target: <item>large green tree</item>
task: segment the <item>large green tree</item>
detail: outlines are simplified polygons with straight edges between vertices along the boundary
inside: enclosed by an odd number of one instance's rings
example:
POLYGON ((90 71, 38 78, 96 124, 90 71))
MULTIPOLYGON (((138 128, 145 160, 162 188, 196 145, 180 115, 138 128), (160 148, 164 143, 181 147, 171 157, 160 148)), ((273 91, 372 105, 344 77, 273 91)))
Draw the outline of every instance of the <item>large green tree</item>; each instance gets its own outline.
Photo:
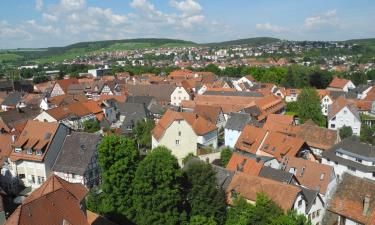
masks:
POLYGON ((226 206, 225 195, 224 191, 217 187, 217 182, 215 174, 216 174, 211 165, 202 161, 194 160, 186 166, 185 173, 188 181, 187 188, 187 196, 189 208, 189 214, 191 217, 200 215, 209 218, 214 218, 218 224, 223 224, 225 218, 226 212, 226 206))
POLYGON ((217 224, 213 218, 209 218, 202 216, 201 216, 197 215, 199 216, 194 216, 190 218, 189 225, 217 225, 217 224))
POLYGON ((149 148, 151 148, 152 141, 151 138, 151 132, 155 125, 155 123, 153 120, 149 119, 145 120, 141 120, 137 121, 134 131, 134 135, 136 140, 140 147, 149 148))
POLYGON ((319 97, 315 89, 311 88, 304 88, 298 98, 297 102, 298 108, 298 115, 302 123, 303 123, 310 119, 314 121, 317 124, 321 126, 325 126, 326 121, 321 111, 321 105, 319 97))
POLYGON ((233 153, 233 151, 228 147, 223 149, 222 149, 220 153, 220 157, 221 165, 222 167, 226 167, 226 166, 230 160, 233 153))
POLYGON ((133 220, 139 225, 148 225, 152 224, 159 225, 180 224, 184 221, 186 221, 186 213, 184 209, 183 175, 177 160, 166 147, 157 147, 148 154, 142 162, 138 166, 133 184, 133 220))
POLYGON ((129 209, 132 204, 131 200, 132 192, 132 182, 135 176, 135 173, 140 160, 140 157, 134 141, 126 137, 122 136, 110 135, 103 138, 99 146, 99 154, 98 159, 102 173, 102 182, 101 186, 102 192, 100 197, 101 199, 100 213, 118 213, 129 217, 129 209))

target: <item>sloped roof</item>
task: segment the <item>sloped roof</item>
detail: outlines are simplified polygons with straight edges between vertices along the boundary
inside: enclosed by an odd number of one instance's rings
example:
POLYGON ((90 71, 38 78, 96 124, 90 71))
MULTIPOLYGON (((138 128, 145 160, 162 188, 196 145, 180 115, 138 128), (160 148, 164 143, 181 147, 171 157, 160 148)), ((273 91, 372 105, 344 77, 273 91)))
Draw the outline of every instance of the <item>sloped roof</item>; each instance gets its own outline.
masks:
POLYGON ((345 217, 363 224, 370 225, 375 225, 375 200, 374 202, 375 185, 374 181, 359 178, 345 173, 342 180, 338 186, 336 191, 329 204, 328 210, 334 213, 341 215, 345 217), (367 214, 363 215, 364 200, 367 195, 371 198, 367 214))
POLYGON ((101 139, 100 135, 83 132, 73 132, 67 136, 62 146, 59 154, 56 160, 52 170, 57 172, 70 173, 81 175, 84 175, 84 173, 87 169, 90 163, 92 158, 97 152, 97 146, 101 139))
POLYGON ((80 204, 86 195, 88 191, 82 184, 76 184, 70 183, 52 174, 41 187, 36 190, 29 196, 23 202, 13 213, 8 219, 5 224, 8 225, 30 225, 53 224, 62 224, 66 221, 73 225, 88 225, 86 216, 80 207, 80 204))
POLYGON ((22 159, 27 160, 39 161, 43 161, 44 157, 49 149, 49 147, 60 125, 61 126, 65 126, 55 122, 56 123, 43 122, 32 120, 28 120, 24 128, 14 144, 15 147, 30 148, 37 150, 44 150, 44 152, 39 156, 34 153, 30 155, 23 151, 19 153, 12 151, 11 155, 11 159, 15 161, 22 159))
POLYGON ((221 107, 217 106, 212 106, 196 105, 194 109, 194 112, 203 117, 207 120, 214 124, 216 124, 217 120, 219 116, 222 111, 221 107))
POLYGON ((296 172, 295 175, 300 183, 304 186, 310 188, 310 189, 319 191, 321 194, 325 195, 329 184, 334 178, 335 180, 335 175, 333 167, 331 166, 314 162, 300 158, 292 157, 288 157, 285 170, 289 172, 289 169, 294 168, 296 172))
POLYGON ((55 82, 55 86, 57 83, 66 94, 68 90, 68 87, 72 84, 79 84, 78 79, 74 78, 69 78, 71 79, 66 79, 58 80, 55 82))
POLYGON ((216 125, 203 118, 203 117, 198 115, 194 113, 186 112, 176 112, 171 110, 167 110, 166 112, 159 121, 156 125, 154 129, 152 130, 152 134, 156 139, 160 139, 164 134, 165 130, 175 121, 178 120, 185 120, 191 127, 196 134, 200 136, 208 133, 217 129, 216 125))
POLYGON ((333 118, 339 112, 345 107, 347 107, 353 114, 356 117, 360 120, 358 110, 354 103, 350 102, 343 97, 341 96, 332 103, 328 108, 328 118, 329 120, 333 118))
POLYGON ((94 114, 87 108, 86 108, 82 102, 75 102, 73 103, 50 109, 46 111, 45 112, 57 120, 57 121, 65 119, 69 117, 70 116, 76 116, 81 117, 86 116, 90 114, 94 114))
POLYGON ((297 137, 299 137, 305 140, 308 145, 312 147, 317 148, 324 150, 327 150, 337 143, 338 139, 338 135, 337 131, 326 128, 320 127, 317 125, 311 120, 309 120, 299 127, 298 134, 297 132, 297 137))
POLYGON ((251 118, 249 114, 247 113, 236 113, 232 112, 234 113, 230 113, 228 120, 227 120, 225 128, 228 129, 240 131, 244 130, 243 129, 250 120, 251 122, 251 118))
POLYGON ((264 193, 282 209, 286 212, 292 208, 301 190, 299 187, 293 185, 282 183, 261 177, 251 176, 241 172, 237 172, 234 176, 226 191, 229 197, 232 191, 234 191, 240 196, 252 201, 256 201, 257 193, 264 193))
POLYGON ((24 95, 20 92, 12 92, 7 95, 9 96, 6 96, 1 104, 1 105, 12 106, 16 106, 21 100, 23 96, 24 95))
POLYGON ((280 182, 284 183, 291 184, 294 175, 290 173, 279 169, 275 169, 271 167, 265 166, 263 166, 259 174, 260 177, 266 178, 280 182))
POLYGON ((264 163, 261 161, 256 160, 258 159, 251 158, 241 154, 237 153, 233 153, 230 160, 227 165, 226 167, 228 170, 235 171, 239 171, 250 175, 257 176, 262 168, 264 163))
POLYGON ((344 88, 344 87, 349 81, 349 80, 337 77, 334 77, 330 84, 329 83, 329 87, 336 88, 340 88, 340 89, 344 88))

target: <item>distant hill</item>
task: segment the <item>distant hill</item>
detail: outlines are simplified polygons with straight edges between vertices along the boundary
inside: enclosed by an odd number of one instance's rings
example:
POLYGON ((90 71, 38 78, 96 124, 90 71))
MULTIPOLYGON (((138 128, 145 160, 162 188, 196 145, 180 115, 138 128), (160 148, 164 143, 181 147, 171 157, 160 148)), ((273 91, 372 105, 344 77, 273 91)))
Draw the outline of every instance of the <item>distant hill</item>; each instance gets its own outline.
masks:
POLYGON ((71 59, 75 57, 97 52, 129 50, 151 48, 192 46, 196 46, 199 44, 189 41, 180 40, 172 39, 150 38, 140 38, 138 39, 110 40, 103 41, 83 42, 77 43, 70 45, 62 47, 52 47, 41 49, 22 49, 8 50, 7 53, 17 54, 26 59, 33 60, 44 63, 49 62, 57 61, 61 61, 65 59, 71 59))
POLYGON ((280 39, 269 37, 256 37, 254 38, 250 38, 234 40, 222 42, 218 42, 212 43, 202 44, 204 45, 212 47, 221 47, 237 45, 242 45, 257 46, 274 43, 280 41, 280 39))
POLYGON ((345 41, 345 43, 348 43, 357 44, 361 46, 370 50, 375 51, 375 38, 369 38, 365 39, 353 39, 345 41))

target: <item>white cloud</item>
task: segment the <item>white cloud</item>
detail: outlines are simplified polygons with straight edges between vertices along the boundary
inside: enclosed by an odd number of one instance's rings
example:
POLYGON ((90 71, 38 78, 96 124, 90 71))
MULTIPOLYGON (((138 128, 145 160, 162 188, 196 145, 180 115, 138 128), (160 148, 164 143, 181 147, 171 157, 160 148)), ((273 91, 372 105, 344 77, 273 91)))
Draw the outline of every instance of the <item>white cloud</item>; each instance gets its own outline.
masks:
POLYGON ((46 13, 43 13, 42 16, 45 21, 50 22, 54 22, 58 21, 58 17, 54 15, 46 13))
POLYGON ((308 17, 306 18, 304 23, 304 27, 308 29, 319 29, 325 27, 331 27, 338 26, 339 24, 339 18, 338 18, 336 9, 333 9, 321 14, 314 16, 308 17))
POLYGON ((78 10, 84 8, 86 4, 86 1, 84 0, 61 0, 60 4, 60 8, 61 7, 66 10, 78 10))
POLYGON ((31 34, 24 30, 19 28, 19 27, 12 26, 6 21, 0 21, 0 40, 27 40, 31 39, 31 34))
POLYGON ((39 11, 41 11, 42 10, 44 5, 43 0, 36 0, 35 3, 35 9, 39 11))
POLYGON ((52 34, 57 34, 61 31, 57 28, 54 28, 52 25, 48 25, 46 26, 38 24, 35 20, 29 20, 20 26, 20 27, 24 29, 25 30, 33 30, 38 32, 39 34, 42 33, 51 35, 52 34))
POLYGON ((289 30, 289 29, 275 25, 272 24, 268 22, 266 23, 260 24, 256 24, 256 29, 266 31, 270 31, 276 33, 284 32, 289 30))
POLYGON ((200 13, 202 9, 201 5, 197 2, 193 0, 189 0, 181 1, 171 0, 171 4, 173 7, 187 15, 190 15, 200 13))

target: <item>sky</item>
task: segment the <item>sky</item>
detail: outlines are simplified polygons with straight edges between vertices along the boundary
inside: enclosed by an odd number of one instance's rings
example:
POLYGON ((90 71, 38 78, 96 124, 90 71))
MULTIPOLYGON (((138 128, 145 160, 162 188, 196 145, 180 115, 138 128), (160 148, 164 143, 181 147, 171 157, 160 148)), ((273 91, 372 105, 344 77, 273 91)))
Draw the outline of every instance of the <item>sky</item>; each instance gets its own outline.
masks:
POLYGON ((168 38, 188 40, 200 43, 214 42, 254 37, 265 36, 291 40, 342 40, 375 37, 375 0, 225 0, 0 0, 0 49, 19 48, 33 48, 57 46, 63 46, 83 41, 107 40, 137 38, 168 38))

